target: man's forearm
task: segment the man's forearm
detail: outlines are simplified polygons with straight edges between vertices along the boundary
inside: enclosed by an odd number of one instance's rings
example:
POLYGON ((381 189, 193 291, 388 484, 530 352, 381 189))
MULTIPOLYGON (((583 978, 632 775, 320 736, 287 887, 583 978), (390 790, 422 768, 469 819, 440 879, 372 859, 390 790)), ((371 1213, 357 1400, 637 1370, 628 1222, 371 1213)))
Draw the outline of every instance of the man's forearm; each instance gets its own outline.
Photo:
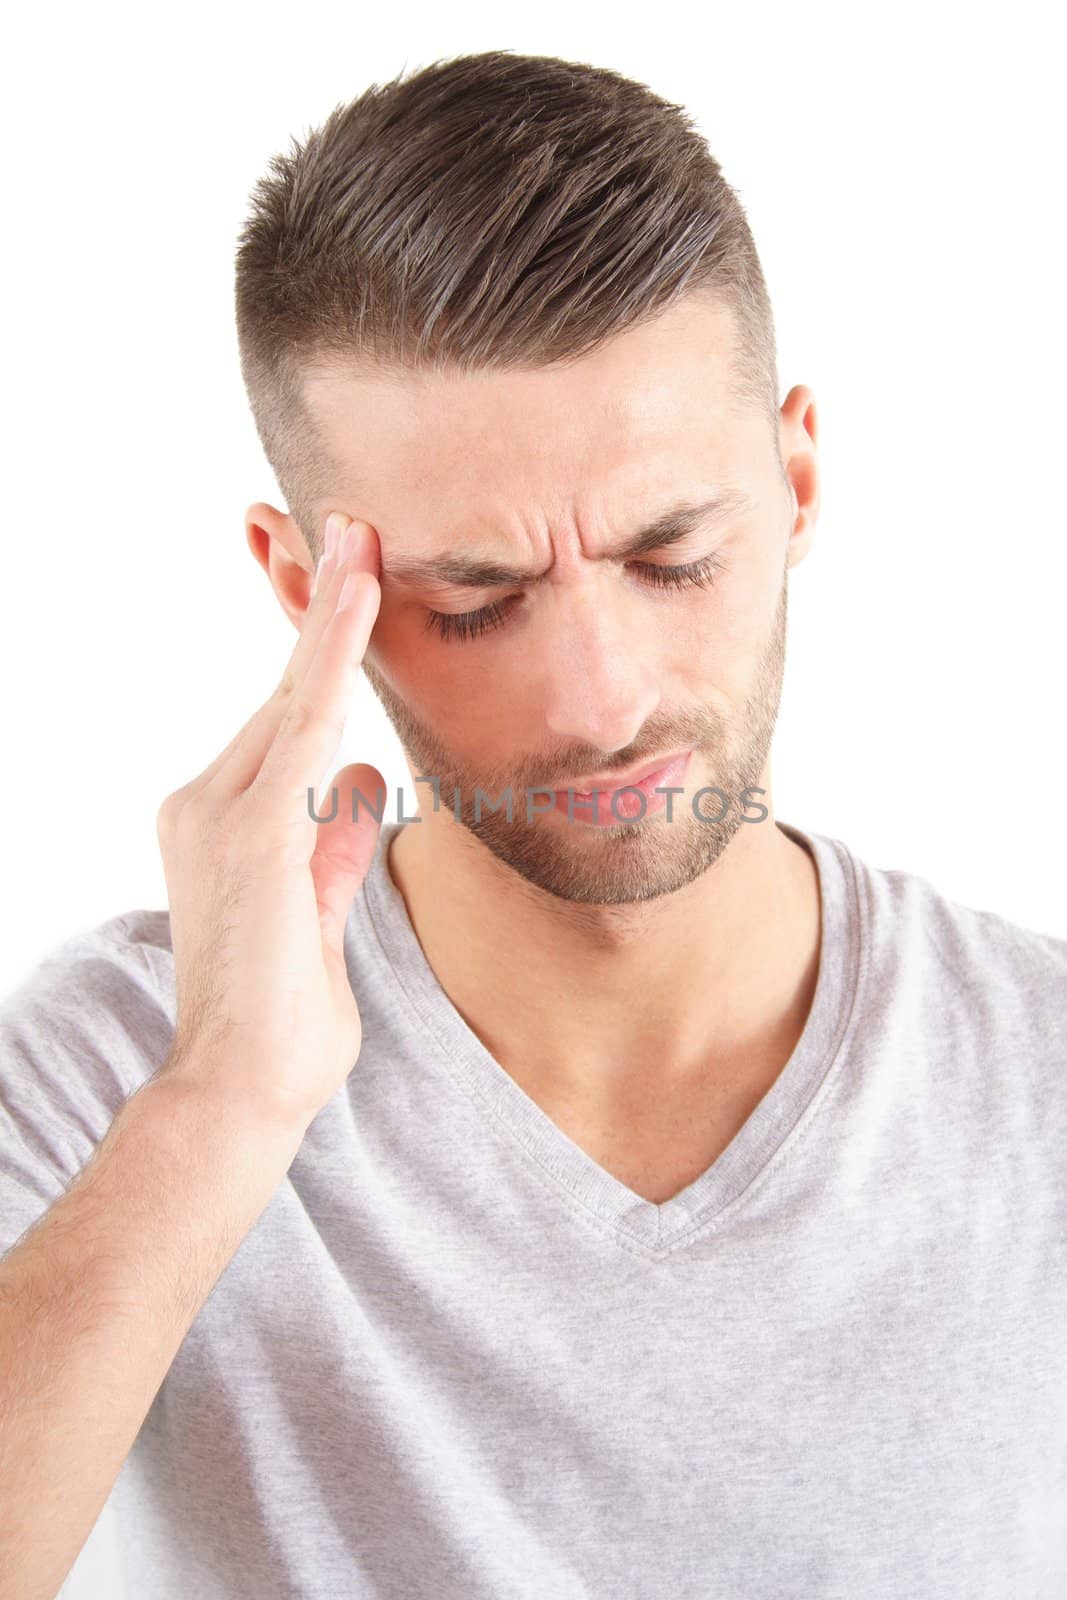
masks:
POLYGON ((276 1190, 300 1147, 307 1126, 226 1102, 223 1064, 217 1091, 160 1074, 128 1099, 80 1175, 0 1262, 0 1600, 53 1600, 91 1532, 156 1394, 192 1322, 235 1251, 276 1190))

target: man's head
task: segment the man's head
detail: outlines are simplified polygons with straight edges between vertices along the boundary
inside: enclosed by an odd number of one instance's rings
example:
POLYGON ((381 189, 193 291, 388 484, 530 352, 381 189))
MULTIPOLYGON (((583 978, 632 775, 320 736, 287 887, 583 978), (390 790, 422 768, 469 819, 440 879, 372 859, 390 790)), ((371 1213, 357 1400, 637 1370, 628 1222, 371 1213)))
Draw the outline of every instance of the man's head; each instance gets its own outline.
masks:
MULTIPOLYGON (((416 772, 439 777, 444 808, 457 792, 463 823, 525 880, 565 900, 610 905, 648 899, 688 884, 716 860, 742 823, 745 788, 765 786, 784 663, 787 570, 807 549, 817 508, 814 407, 801 389, 778 412, 770 305, 744 216, 704 144, 680 113, 637 85, 595 68, 495 52, 426 69, 337 111, 261 192, 238 258, 238 322, 243 368, 260 434, 292 512, 250 507, 249 538, 289 614, 299 623, 325 514, 333 508, 374 524, 382 549, 382 602, 364 665, 416 772), (695 752, 673 815, 595 827, 557 812, 527 820, 527 790, 566 787, 592 772, 624 769, 682 748, 695 752), (638 533, 680 507, 700 507, 672 542, 664 534, 635 557, 618 554, 638 533), (688 797, 705 784, 723 789, 730 806, 718 822, 694 817, 688 797), (508 570, 466 584, 458 571, 424 571, 461 560, 508 570), (514 821, 475 800, 511 789, 514 821)), ((718 819, 724 802, 706 796, 700 816, 718 819)))

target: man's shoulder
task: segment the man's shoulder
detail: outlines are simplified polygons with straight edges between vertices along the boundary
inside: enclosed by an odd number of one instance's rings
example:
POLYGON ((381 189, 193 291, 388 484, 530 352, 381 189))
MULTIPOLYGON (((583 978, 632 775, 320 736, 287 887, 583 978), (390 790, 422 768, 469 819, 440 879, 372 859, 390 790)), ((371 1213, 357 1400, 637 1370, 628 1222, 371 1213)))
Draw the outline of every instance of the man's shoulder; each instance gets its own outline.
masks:
POLYGON ((19 996, 25 999, 47 990, 62 1001, 64 997, 72 1003, 89 998, 95 990, 121 988, 124 980, 131 987, 155 994, 165 1003, 173 994, 173 956, 169 910, 135 908, 112 916, 56 939, 23 975, 16 988, 5 998, 5 1008, 19 996))
POLYGON ((138 908, 114 916, 90 929, 82 938, 113 952, 118 960, 143 966, 156 978, 165 993, 173 991, 174 964, 170 915, 169 910, 138 908))
POLYGON ((937 981, 968 993, 999 996, 1024 1008, 1028 1003, 1036 1008, 1049 1007, 1060 1016, 1067 1016, 1067 938, 1026 925, 997 909, 980 907, 952 896, 928 876, 915 870, 874 866, 851 853, 855 866, 873 956, 889 961, 905 958, 917 963, 937 981))
POLYGON ((169 912, 136 907, 56 939, 0 999, 0 1058, 8 1076, 32 1060, 37 1071, 49 1071, 49 1063, 72 1055, 84 1062, 107 1056, 137 1081, 170 1043, 176 1014, 169 912))
POLYGON ((158 1070, 172 1047, 175 1011, 169 913, 135 908, 57 939, 0 1000, 0 1161, 12 1182, 41 1197, 78 1172, 127 1098, 158 1070))

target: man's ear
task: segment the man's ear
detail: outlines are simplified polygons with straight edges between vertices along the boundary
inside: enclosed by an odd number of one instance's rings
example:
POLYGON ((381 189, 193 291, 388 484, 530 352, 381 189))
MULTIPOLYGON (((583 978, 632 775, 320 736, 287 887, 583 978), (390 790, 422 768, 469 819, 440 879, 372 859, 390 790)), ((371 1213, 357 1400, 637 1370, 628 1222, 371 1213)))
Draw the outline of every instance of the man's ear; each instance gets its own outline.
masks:
POLYGON ((791 500, 791 527, 788 552, 788 567, 794 567, 807 553, 813 540, 820 502, 820 486, 817 454, 818 428, 816 407, 812 391, 806 386, 798 385, 791 390, 781 408, 779 442, 785 477, 791 500))
POLYGON ((298 631, 302 628, 314 577, 312 558, 300 528, 292 516, 260 501, 249 507, 245 515, 246 540, 255 559, 265 572, 282 608, 298 631))

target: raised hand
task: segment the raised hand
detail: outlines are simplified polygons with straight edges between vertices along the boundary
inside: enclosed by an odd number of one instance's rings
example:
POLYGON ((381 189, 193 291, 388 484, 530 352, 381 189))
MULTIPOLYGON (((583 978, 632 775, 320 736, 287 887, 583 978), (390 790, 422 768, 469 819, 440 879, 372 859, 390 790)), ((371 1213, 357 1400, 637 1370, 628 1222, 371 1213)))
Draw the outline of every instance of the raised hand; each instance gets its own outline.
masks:
POLYGON ((375 809, 385 781, 374 767, 357 762, 338 772, 315 811, 329 817, 334 786, 338 789, 336 819, 316 823, 307 801, 336 751, 381 600, 378 533, 366 523, 332 518, 327 523, 326 544, 298 642, 276 690, 204 772, 165 798, 156 818, 169 902, 178 1009, 174 1046, 162 1071, 210 1083, 211 1091, 309 1122, 342 1085, 361 1051, 362 1026, 344 961, 343 936, 347 914, 372 859, 381 825, 359 799, 353 821, 352 790, 356 786, 375 809))

